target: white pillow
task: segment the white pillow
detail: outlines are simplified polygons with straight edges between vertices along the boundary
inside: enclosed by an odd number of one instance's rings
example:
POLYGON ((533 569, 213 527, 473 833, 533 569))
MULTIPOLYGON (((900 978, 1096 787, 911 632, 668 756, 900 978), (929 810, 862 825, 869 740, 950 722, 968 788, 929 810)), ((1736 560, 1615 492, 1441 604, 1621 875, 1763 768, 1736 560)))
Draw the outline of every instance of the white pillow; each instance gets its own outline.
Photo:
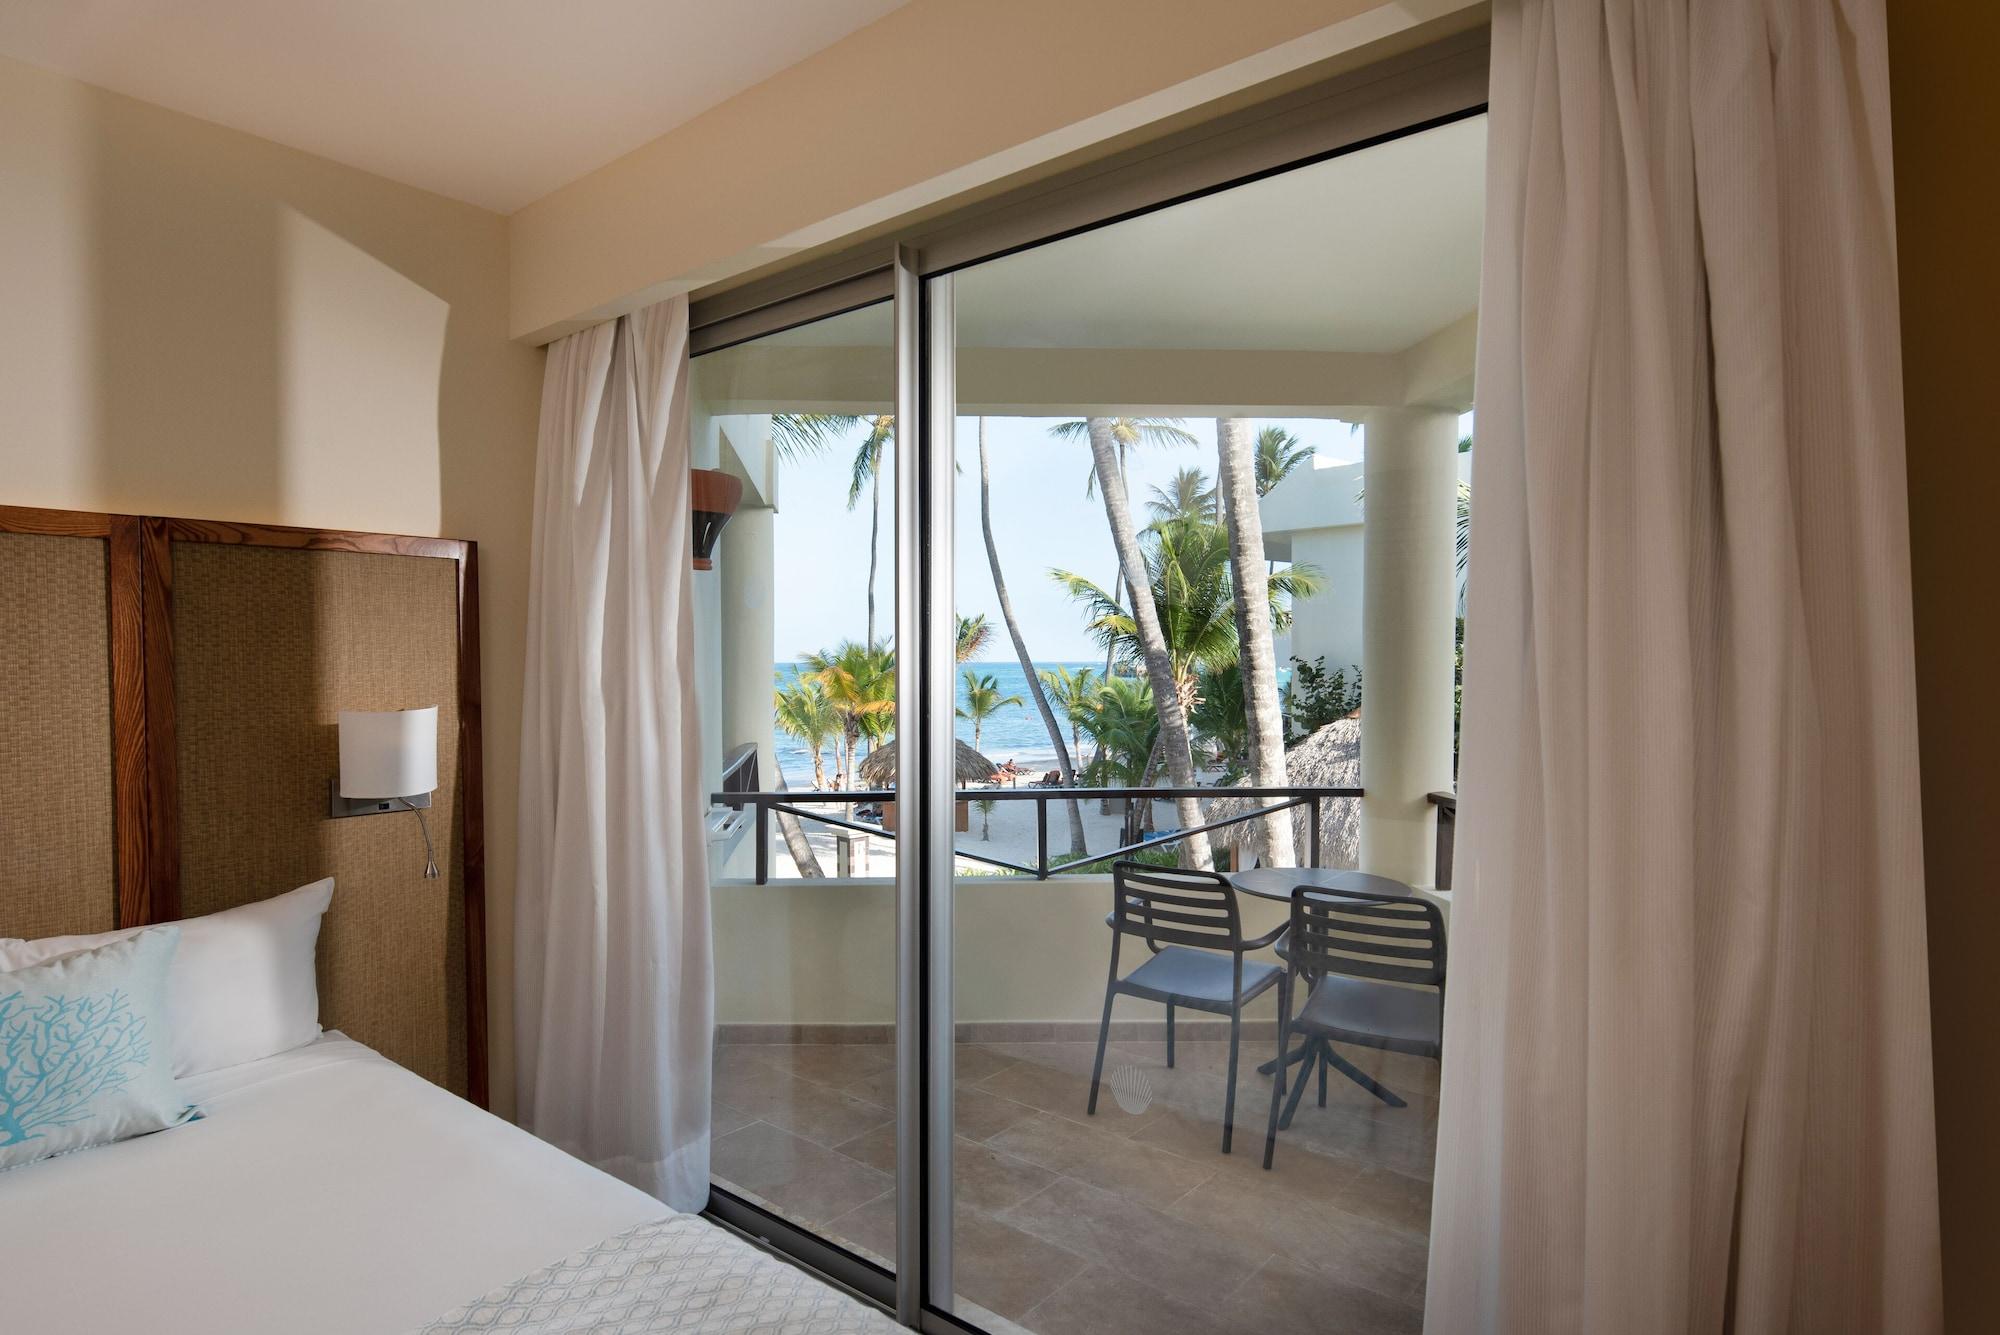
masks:
MULTIPOLYGON (((174 1076, 183 1077, 263 1058, 313 1041, 320 1033, 315 958, 320 922, 330 902, 335 882, 328 878, 266 900, 179 922, 180 941, 169 971, 168 995, 171 1018, 174 1076)), ((25 968, 58 957, 120 941, 150 928, 134 927, 105 933, 34 940, 0 940, 0 973, 25 968)))

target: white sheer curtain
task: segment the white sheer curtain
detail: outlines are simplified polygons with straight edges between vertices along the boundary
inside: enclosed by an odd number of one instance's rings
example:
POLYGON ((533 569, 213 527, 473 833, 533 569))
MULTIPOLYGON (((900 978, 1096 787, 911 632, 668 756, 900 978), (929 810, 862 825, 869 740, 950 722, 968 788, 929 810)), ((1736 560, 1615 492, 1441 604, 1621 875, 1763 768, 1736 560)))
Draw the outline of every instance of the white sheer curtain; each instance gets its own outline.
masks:
POLYGON ((534 1133, 682 1210, 699 1209, 706 1200, 712 1015, 711 942, 693 657, 686 301, 676 298, 561 340, 549 348, 541 413, 523 725, 516 929, 517 1049, 520 1122, 534 1133))
POLYGON ((1426 1330, 1443 1332, 1936 1331, 1940 1288, 1886 68, 1881 0, 1497 0, 1495 11, 1459 862, 1426 1330))

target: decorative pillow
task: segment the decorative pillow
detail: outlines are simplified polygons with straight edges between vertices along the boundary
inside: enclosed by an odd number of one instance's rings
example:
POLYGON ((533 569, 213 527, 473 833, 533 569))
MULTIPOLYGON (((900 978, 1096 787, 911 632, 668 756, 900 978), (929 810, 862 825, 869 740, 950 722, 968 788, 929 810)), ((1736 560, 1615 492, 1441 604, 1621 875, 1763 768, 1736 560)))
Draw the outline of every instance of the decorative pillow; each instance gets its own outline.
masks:
MULTIPOLYGON (((177 923, 181 940, 170 971, 169 996, 173 1033, 171 1056, 173 1074, 183 1077, 255 1060, 310 1043, 320 1035, 315 963, 317 935, 335 885, 331 877, 269 899, 177 923)), ((16 970, 61 956, 131 938, 152 928, 141 927, 85 936, 0 941, 0 987, 8 970, 16 970)))
POLYGON ((189 1119, 197 1111, 178 1097, 171 1065, 167 986, 180 930, 172 925, 146 929, 129 938, 0 975, 0 1171, 70 1151, 158 1131, 189 1119))

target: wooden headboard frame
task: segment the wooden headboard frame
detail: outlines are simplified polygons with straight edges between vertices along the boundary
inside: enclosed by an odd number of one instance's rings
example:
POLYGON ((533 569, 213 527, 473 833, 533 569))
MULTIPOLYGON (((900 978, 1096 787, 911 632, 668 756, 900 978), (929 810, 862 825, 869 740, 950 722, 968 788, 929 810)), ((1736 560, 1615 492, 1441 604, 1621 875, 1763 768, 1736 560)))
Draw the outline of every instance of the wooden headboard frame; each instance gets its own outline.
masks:
POLYGON ((483 1108, 488 1104, 483 827, 477 550, 472 541, 202 520, 0 506, 0 532, 100 539, 106 543, 112 693, 113 799, 118 925, 127 926, 175 920, 181 916, 171 546, 176 541, 441 558, 456 562, 458 590, 457 685, 466 1007, 468 1097, 483 1108))

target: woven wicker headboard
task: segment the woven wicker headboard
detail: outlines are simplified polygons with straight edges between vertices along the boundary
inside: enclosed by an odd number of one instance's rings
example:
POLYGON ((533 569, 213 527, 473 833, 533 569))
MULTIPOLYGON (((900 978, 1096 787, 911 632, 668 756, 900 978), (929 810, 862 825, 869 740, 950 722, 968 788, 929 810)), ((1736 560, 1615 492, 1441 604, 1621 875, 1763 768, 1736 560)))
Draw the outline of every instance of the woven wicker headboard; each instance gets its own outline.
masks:
POLYGON ((473 543, 194 521, 0 508, 0 672, 9 683, 0 746, 0 935, 39 936, 199 915, 266 897, 329 874, 338 884, 320 939, 321 1019, 453 1091, 486 1102, 476 578, 473 543), (428 814, 443 876, 425 880, 422 836, 409 814, 328 819, 328 782, 336 776, 338 710, 439 707, 439 786, 428 814))

